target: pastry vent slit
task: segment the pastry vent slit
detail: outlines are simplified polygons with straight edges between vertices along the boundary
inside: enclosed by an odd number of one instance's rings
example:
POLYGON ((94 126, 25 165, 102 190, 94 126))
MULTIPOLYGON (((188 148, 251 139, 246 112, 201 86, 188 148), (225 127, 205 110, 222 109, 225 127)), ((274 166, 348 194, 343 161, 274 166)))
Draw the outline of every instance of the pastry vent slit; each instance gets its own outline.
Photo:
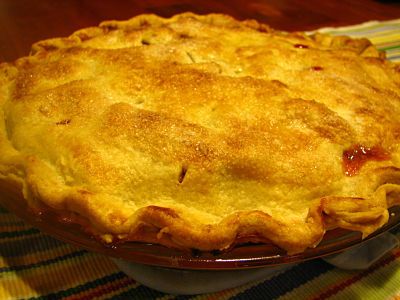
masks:
POLYGON ((184 164, 181 168, 181 171, 178 178, 178 181, 180 184, 183 183, 183 179, 184 180, 188 169, 186 165, 185 167, 184 164))
POLYGON ((56 122, 56 125, 69 125, 71 123, 71 119, 66 119, 62 120, 58 122, 56 122))
POLYGON ((192 63, 196 63, 196 61, 193 56, 190 52, 186 52, 187 57, 188 56, 192 63))
MULTIPOLYGON (((7 120, 6 116, 4 115, 4 119, 3 117, 4 122, 5 132, 7 140, 11 141, 12 133, 11 134, 11 129, 7 120)), ((2 113, 4 114, 4 112, 2 113)))
POLYGON ((150 45, 151 45, 151 42, 150 41, 146 39, 142 39, 141 42, 142 45, 147 45, 145 46, 150 45))

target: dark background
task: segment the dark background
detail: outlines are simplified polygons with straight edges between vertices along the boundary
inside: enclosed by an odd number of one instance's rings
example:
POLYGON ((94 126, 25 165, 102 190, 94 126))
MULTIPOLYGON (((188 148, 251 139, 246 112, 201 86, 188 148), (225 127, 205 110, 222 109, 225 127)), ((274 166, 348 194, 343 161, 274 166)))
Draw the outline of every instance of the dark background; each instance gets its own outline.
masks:
POLYGON ((126 19, 141 13, 154 13, 167 17, 177 13, 188 11, 203 14, 213 12, 217 12, 229 14, 239 19, 252 18, 270 25, 275 28, 292 31, 299 30, 310 30, 326 26, 339 26, 355 24, 371 20, 383 20, 400 18, 400 1, 348 0, 329 1, 321 0, 227 0, 223 1, 153 0, 116 0, 112 1, 92 0, 0 0, 0 61, 10 61, 29 53, 30 45, 36 41, 52 37, 65 36, 80 28, 96 25, 103 20, 112 19, 126 19))

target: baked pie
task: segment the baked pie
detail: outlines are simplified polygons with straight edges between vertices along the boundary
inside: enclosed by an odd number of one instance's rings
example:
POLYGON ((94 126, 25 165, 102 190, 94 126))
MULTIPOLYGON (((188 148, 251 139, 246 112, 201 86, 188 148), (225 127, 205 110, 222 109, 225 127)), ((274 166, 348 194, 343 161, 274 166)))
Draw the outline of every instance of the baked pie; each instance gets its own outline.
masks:
POLYGON ((106 21, 95 27, 82 29, 68 37, 45 40, 33 45, 31 55, 0 66, 0 175, 2 186, 11 185, 22 189, 24 198, 30 207, 55 211, 78 223, 105 242, 132 241, 150 242, 183 249, 226 250, 237 242, 271 242, 290 253, 298 253, 318 244, 328 229, 341 228, 362 232, 364 238, 388 222, 388 207, 400 204, 400 66, 387 60, 368 40, 297 32, 281 32, 253 20, 241 21, 220 14, 200 15, 185 12, 167 19, 152 15, 141 15, 126 21, 106 21))

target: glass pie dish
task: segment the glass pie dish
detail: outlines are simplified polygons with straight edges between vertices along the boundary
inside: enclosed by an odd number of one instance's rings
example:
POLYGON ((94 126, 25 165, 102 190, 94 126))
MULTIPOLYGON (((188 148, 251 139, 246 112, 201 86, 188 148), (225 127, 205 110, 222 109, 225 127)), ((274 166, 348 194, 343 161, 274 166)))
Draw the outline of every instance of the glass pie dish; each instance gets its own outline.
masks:
POLYGON ((28 223, 38 228, 44 232, 58 239, 78 246, 91 251, 101 253, 111 257, 138 264, 179 269, 206 270, 225 270, 279 266, 301 262, 307 260, 328 256, 337 253, 364 242, 392 229, 400 223, 400 207, 396 206, 390 209, 390 217, 388 223, 381 228, 363 240, 359 232, 354 232, 338 228, 328 231, 317 247, 308 249, 302 253, 289 255, 284 251, 271 243, 255 244, 238 244, 226 251, 202 252, 194 250, 190 251, 184 251, 155 244, 135 242, 127 242, 111 244, 104 244, 86 233, 80 225, 69 222, 61 215, 56 214, 53 210, 33 211, 23 199, 21 193, 12 187, 2 185, 2 194, 0 198, 0 205, 21 218, 28 223))
POLYGON ((383 227, 363 240, 360 233, 339 229, 330 230, 325 235, 323 239, 317 247, 308 249, 302 253, 290 255, 271 243, 257 244, 238 244, 224 252, 214 252, 182 251, 155 244, 131 242, 107 245, 86 233, 80 225, 69 222, 61 215, 56 214, 53 210, 33 211, 23 199, 21 192, 14 187, 8 186, 0 182, 2 193, 0 197, 0 205, 33 226, 55 238, 83 248, 87 250, 105 255, 112 259, 119 269, 141 284, 165 293, 190 295, 217 292, 225 289, 232 288, 257 280, 268 280, 274 276, 289 269, 293 266, 307 260, 323 258, 329 263, 342 268, 343 262, 355 256, 361 256, 366 252, 367 263, 362 259, 361 268, 365 268, 394 248, 398 246, 400 242, 388 231, 400 224, 400 207, 396 206, 391 208, 389 222, 383 227))

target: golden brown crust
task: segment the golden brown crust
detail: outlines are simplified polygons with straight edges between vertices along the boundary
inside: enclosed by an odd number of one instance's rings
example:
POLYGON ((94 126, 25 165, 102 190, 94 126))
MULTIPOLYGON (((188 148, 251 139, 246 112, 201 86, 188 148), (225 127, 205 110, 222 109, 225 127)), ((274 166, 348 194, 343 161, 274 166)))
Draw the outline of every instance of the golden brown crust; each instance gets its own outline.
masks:
POLYGON ((227 249, 237 241, 270 241, 292 253, 317 245, 327 229, 338 227, 361 231, 366 236, 387 222, 387 207, 400 204, 400 121, 400 66, 389 62, 366 40, 316 34, 312 36, 277 31, 255 21, 237 21, 227 16, 214 14, 202 16, 186 13, 167 19, 152 15, 142 15, 126 21, 106 21, 99 26, 80 30, 68 37, 41 41, 32 46, 32 55, 0 66, 0 177, 11 182, 23 182, 25 199, 33 206, 45 204, 57 210, 73 212, 90 224, 93 232, 107 241, 118 239, 157 242, 168 246, 206 250, 227 249))

